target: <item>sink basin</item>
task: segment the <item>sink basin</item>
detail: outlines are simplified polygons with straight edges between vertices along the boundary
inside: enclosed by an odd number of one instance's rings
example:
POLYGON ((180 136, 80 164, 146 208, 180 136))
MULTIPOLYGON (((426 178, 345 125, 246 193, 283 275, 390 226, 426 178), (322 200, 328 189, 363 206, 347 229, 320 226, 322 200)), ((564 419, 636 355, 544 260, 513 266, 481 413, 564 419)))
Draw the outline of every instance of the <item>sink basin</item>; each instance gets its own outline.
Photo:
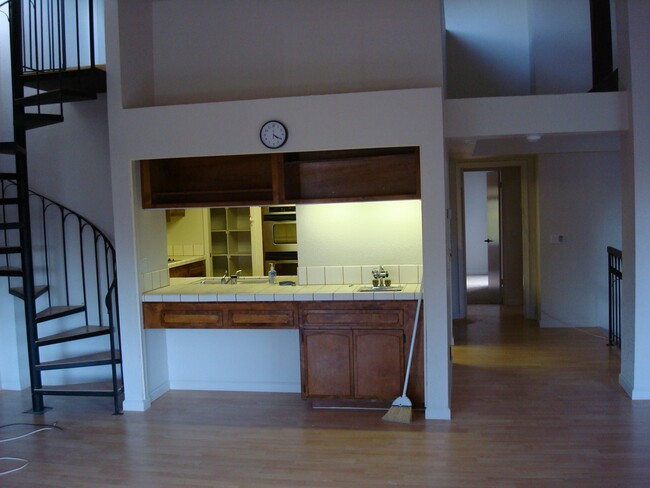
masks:
MULTIPOLYGON (((268 283, 268 277, 246 277, 239 277, 237 280, 237 284, 252 283, 268 283)), ((213 285, 217 285, 224 284, 221 282, 221 278, 205 278, 193 283, 196 284, 213 285)), ((231 282, 226 284, 229 286, 232 286, 231 282)))
POLYGON ((268 283, 269 280, 268 277, 256 277, 242 276, 244 277, 239 277, 237 280, 238 283, 268 283))
POLYGON ((384 292, 396 291, 400 291, 404 288, 401 286, 396 286, 390 285, 392 286, 363 286, 358 289, 359 292, 379 292, 386 291, 384 292))
POLYGON ((222 284, 220 278, 208 278, 206 279, 202 279, 195 282, 192 283, 194 284, 217 285, 218 285, 222 284))

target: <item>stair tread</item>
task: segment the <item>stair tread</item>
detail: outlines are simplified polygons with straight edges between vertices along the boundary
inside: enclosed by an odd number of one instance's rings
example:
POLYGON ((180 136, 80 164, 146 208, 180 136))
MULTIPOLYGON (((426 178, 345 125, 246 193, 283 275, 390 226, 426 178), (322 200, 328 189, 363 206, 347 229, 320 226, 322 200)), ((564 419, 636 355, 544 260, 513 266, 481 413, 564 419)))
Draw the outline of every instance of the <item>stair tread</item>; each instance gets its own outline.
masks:
POLYGON ((22 146, 15 142, 0 142, 0 154, 6 154, 10 155, 21 154, 25 154, 25 150, 22 146))
POLYGON ((94 67, 87 66, 81 67, 72 67, 66 70, 53 70, 37 72, 27 72, 22 74, 20 78, 23 85, 43 90, 52 90, 59 89, 61 86, 74 89, 83 86, 96 93, 106 93, 106 70, 105 65, 97 65, 94 67))
POLYGON ((22 276, 22 272, 21 268, 9 266, 0 266, 0 276, 11 276, 15 277, 18 276, 22 276))
POLYGON ((39 346, 44 345, 48 345, 80 339, 98 336, 108 334, 110 331, 109 327, 105 326, 92 326, 88 325, 79 327, 55 334, 49 336, 43 337, 36 341, 39 346))
POLYGON ((18 99, 14 102, 20 106, 32 106, 54 104, 78 101, 92 100, 98 98, 95 92, 87 92, 63 88, 55 90, 42 92, 37 94, 18 99))
MULTIPOLYGON (((105 382, 100 382, 76 384, 54 385, 44 385, 34 391, 41 392, 53 393, 58 391, 71 393, 75 392, 82 393, 90 393, 94 392, 98 394, 104 394, 113 395, 113 385, 112 381, 103 381, 105 382)), ((120 393, 123 389, 123 385, 121 381, 118 384, 118 390, 120 393)))
MULTIPOLYGON (((102 352, 91 354, 67 358, 62 358, 57 360, 42 362, 35 367, 42 370, 47 369, 60 369, 74 367, 94 366, 97 365, 111 364, 112 360, 110 351, 102 351, 102 352)), ((116 362, 120 363, 120 355, 119 351, 116 351, 116 362)))
MULTIPOLYGON (((24 287, 13 287, 9 289, 9 293, 18 298, 23 299, 25 295, 24 291, 24 287)), ((34 288, 34 292, 35 298, 37 298, 42 295, 48 291, 48 285, 36 285, 34 288)))
POLYGON ((19 229, 21 226, 20 222, 0 222, 0 230, 2 230, 19 229))
POLYGON ((0 247, 0 254, 16 254, 21 252, 22 250, 23 249, 19 246, 8 246, 4 247, 0 247))
POLYGON ((85 305, 72 305, 70 306, 55 306, 49 307, 37 313, 36 318, 36 322, 41 322, 81 312, 85 310, 85 305))
POLYGON ((28 130, 46 126, 58 123, 64 121, 63 115, 57 114, 47 114, 27 113, 16 118, 16 121, 26 129, 28 130))
POLYGON ((5 199, 0 199, 0 205, 18 205, 20 202, 18 198, 3 198, 5 199))
POLYGON ((0 179, 7 180, 16 180, 20 178, 20 177, 17 173, 1 172, 0 173, 0 179))

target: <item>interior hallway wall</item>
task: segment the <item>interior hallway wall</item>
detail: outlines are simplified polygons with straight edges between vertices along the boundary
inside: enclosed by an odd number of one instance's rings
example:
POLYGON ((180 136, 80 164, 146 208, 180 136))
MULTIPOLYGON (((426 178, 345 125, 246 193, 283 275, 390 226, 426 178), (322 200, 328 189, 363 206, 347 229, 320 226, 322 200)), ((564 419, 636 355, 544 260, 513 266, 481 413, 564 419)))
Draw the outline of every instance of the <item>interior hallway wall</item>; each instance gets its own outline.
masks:
POLYGON ((621 178, 619 153, 604 153, 540 154, 538 162, 540 234, 541 303, 541 326, 596 326, 604 328, 608 327, 608 309, 607 246, 621 247, 621 178))

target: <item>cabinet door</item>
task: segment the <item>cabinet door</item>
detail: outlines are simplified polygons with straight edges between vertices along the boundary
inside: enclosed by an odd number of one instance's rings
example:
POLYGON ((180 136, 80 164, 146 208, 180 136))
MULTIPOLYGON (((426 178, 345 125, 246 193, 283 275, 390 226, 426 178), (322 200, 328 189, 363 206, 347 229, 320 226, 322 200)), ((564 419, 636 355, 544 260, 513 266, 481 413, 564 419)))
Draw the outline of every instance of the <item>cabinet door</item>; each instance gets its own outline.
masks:
POLYGON ((354 358, 355 398, 364 399, 379 399, 392 400, 401 395, 404 373, 404 335, 402 330, 390 329, 354 330, 354 358))
POLYGON ((303 389, 303 398, 349 398, 353 397, 352 376, 352 330, 319 330, 302 330, 302 340, 301 361, 303 389))

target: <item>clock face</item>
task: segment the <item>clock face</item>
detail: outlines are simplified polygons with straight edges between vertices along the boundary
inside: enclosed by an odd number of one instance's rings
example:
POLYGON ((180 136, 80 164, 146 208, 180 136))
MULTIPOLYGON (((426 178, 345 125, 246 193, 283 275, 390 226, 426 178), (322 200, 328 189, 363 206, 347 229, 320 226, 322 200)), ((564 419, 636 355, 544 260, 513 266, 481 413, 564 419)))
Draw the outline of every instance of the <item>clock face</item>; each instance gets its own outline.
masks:
POLYGON ((276 120, 265 122, 260 131, 260 138, 262 143, 267 147, 272 149, 276 149, 282 146, 287 142, 288 132, 284 124, 276 120))

